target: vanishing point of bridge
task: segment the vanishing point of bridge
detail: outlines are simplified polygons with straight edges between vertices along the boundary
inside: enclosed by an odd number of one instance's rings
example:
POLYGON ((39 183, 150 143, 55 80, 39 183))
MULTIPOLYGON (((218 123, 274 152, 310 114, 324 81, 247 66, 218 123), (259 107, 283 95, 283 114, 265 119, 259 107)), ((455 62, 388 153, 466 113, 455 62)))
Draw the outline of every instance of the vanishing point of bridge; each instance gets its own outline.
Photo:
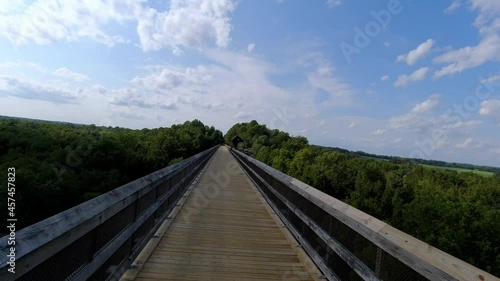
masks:
POLYGON ((232 151, 223 146, 213 148, 111 191, 66 211, 19 231, 17 235, 16 274, 8 272, 7 237, 0 238, 0 280, 142 280, 394 280, 460 280, 469 281, 500 280, 493 276, 412 237, 348 205, 237 151, 232 151))

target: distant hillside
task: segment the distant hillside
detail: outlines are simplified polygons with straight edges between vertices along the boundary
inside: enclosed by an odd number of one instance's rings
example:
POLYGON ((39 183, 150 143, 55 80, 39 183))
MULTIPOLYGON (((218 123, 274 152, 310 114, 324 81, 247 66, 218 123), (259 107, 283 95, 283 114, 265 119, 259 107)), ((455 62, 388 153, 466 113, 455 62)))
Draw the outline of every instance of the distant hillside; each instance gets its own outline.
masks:
POLYGON ((62 124, 66 124, 78 126, 87 126, 84 124, 75 123, 60 121, 54 121, 38 119, 29 118, 21 117, 16 117, 6 116, 0 115, 0 120, 13 120, 20 121, 44 123, 62 124))
POLYGON ((457 168, 471 170, 476 170, 489 172, 494 173, 500 172, 500 167, 485 166, 462 163, 448 162, 436 160, 431 160, 412 158, 406 158, 397 156, 393 156, 381 155, 373 154, 361 151, 352 151, 336 147, 326 147, 314 145, 310 145, 313 147, 329 149, 330 150, 357 156, 387 161, 391 161, 397 163, 403 163, 406 161, 413 163, 415 163, 433 166, 451 168, 457 168))

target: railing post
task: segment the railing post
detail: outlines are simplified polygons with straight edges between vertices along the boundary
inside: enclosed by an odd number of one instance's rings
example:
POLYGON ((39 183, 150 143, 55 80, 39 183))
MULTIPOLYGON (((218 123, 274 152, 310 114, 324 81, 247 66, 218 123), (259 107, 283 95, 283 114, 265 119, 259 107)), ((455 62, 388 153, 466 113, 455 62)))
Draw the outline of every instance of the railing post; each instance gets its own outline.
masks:
POLYGON ((376 261, 375 270, 375 275, 379 278, 381 279, 385 277, 386 265, 385 267, 386 261, 386 255, 387 255, 382 249, 377 247, 376 261))
MULTIPOLYGON (((331 251, 334 251, 329 247, 327 246, 326 248, 325 261, 328 266, 331 264, 329 264, 331 254, 330 256, 331 251)), ((328 221, 328 235, 331 237, 333 237, 332 232, 332 218, 333 217, 329 216, 328 221)))
MULTIPOLYGON (((307 224, 304 222, 302 222, 302 224, 301 235, 304 236, 305 231, 307 224)), ((307 205, 305 202, 304 207, 303 213, 307 215, 308 215, 307 212, 307 205)), ((289 211, 291 210, 289 209, 288 209, 289 211)))

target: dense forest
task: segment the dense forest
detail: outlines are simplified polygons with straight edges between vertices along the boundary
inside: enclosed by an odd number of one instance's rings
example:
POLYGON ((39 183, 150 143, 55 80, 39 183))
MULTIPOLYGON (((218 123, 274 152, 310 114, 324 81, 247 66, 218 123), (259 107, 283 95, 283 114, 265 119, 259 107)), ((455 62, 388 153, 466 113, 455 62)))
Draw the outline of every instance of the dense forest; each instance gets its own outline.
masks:
MULTIPOLYGON (((0 198, 7 198, 7 169, 15 166, 17 191, 15 195, 17 212, 18 226, 22 227, 32 224, 115 188, 126 183, 186 158, 223 142, 223 133, 213 127, 208 127, 198 120, 188 121, 181 125, 174 125, 168 128, 134 130, 115 127, 102 127, 18 119, 0 118, 0 171, 0 198)), ((0 200, 1 210, 7 210, 7 200, 0 200)))
POLYGON ((270 129, 254 121, 234 125, 225 136, 225 141, 228 145, 233 135, 238 135, 246 141, 240 144, 248 153, 264 163, 301 180, 402 230, 465 261, 500 277, 500 172, 491 177, 486 177, 472 173, 459 173, 455 171, 428 168, 407 159, 386 159, 391 161, 383 161, 367 158, 347 151, 310 145, 305 137, 294 137, 282 131, 270 129))

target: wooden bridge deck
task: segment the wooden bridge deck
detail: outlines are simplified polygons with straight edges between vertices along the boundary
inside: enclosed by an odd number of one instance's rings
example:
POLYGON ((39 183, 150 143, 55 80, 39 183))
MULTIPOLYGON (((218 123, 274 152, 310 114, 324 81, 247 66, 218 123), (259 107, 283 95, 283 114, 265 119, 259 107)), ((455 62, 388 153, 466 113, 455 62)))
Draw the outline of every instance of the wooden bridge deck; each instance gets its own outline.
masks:
POLYGON ((173 218, 166 221, 134 262, 131 268, 122 276, 121 280, 219 280, 318 280, 321 274, 269 206, 225 147, 221 147, 216 153, 187 195, 173 213, 173 218), (218 181, 213 175, 220 175, 218 181))

